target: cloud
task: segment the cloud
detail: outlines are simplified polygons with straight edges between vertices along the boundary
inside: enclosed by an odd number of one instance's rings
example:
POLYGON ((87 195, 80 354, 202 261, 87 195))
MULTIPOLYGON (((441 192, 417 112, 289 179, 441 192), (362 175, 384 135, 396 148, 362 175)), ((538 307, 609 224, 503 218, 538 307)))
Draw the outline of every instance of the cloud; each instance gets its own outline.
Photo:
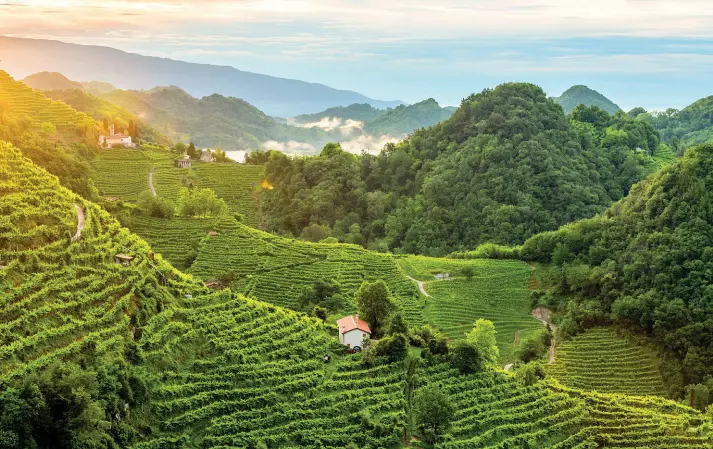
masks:
POLYGON ((401 139, 389 136, 384 136, 362 135, 348 141, 339 142, 344 150, 352 153, 359 154, 363 151, 373 154, 376 154, 380 152, 387 143, 397 143, 401 139))
POLYGON ((279 142, 274 140, 272 141, 267 141, 262 144, 263 149, 273 149, 288 154, 313 154, 317 152, 316 148, 312 145, 308 143, 295 141, 294 140, 286 142, 279 142))
POLYGON ((344 119, 337 117, 324 117, 320 120, 315 122, 303 123, 299 123, 292 119, 288 119, 288 125, 310 129, 317 128, 329 132, 338 131, 343 135, 348 136, 362 130, 364 126, 364 122, 350 119, 344 119))

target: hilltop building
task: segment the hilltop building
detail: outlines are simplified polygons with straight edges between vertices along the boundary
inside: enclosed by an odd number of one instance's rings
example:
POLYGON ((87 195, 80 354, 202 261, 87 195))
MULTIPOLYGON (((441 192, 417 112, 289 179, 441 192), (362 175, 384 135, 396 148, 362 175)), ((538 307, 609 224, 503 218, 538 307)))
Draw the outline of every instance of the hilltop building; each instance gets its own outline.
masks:
POLYGON ((183 158, 178 160, 176 165, 180 168, 188 169, 191 168, 192 163, 189 155, 184 155, 183 158))
POLYGON ((354 316, 347 316, 337 320, 338 330, 339 328, 339 341, 349 349, 361 349, 363 340, 371 336, 371 331, 367 323, 359 318, 358 314, 354 316))
POLYGON ((103 147, 112 147, 116 145, 121 146, 125 148, 135 148, 136 145, 132 142, 132 137, 121 133, 115 133, 115 129, 113 124, 110 124, 109 136, 103 135, 99 135, 99 145, 103 147))

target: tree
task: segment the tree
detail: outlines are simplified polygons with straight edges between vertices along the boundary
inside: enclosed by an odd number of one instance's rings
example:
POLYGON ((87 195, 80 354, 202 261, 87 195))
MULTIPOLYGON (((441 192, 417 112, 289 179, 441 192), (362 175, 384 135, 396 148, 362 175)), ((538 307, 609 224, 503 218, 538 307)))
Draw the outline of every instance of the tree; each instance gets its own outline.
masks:
POLYGON ((388 334, 401 334, 408 335, 409 332, 407 324, 405 322, 401 313, 396 313, 392 315, 390 322, 388 330, 388 334))
POLYGON ((478 319, 475 324, 472 330, 466 334, 466 341, 474 346, 477 350, 483 366, 497 365, 499 356, 499 351, 496 340, 496 330, 494 325, 491 321, 483 319, 478 319))
POLYGON ((304 240, 312 242, 318 242, 327 238, 331 237, 331 229, 327 226, 316 224, 312 224, 312 225, 305 227, 302 232, 300 237, 304 240))
POLYGON ((467 341, 459 341, 453 345, 453 346, 449 351, 451 366, 459 370, 463 374, 472 374, 481 370, 482 366, 482 358, 478 351, 478 348, 473 344, 467 341))
POLYGON ((392 363, 396 362, 405 358, 408 352, 408 338, 402 334, 396 334, 380 339, 375 349, 377 356, 386 357, 389 362, 392 363))
POLYGON ((191 159, 197 159, 200 157, 200 153, 197 150, 193 142, 190 142, 188 147, 186 153, 191 159))
POLYGON ((186 145, 182 142, 177 142, 174 146, 174 151, 180 155, 185 154, 187 150, 186 145))
POLYGON ((217 216, 225 214, 228 210, 227 206, 223 200, 217 196, 213 190, 207 188, 197 189, 184 188, 179 189, 178 214, 184 217, 198 217, 205 218, 211 216, 217 216))
POLYGON ((49 122, 43 122, 41 125, 41 132, 44 136, 51 137, 55 135, 56 135, 57 131, 56 126, 53 124, 49 122))
POLYGON ((154 196, 152 192, 149 190, 141 193, 138 198, 137 205, 138 210, 143 214, 149 216, 161 218, 172 218, 175 213, 175 205, 167 199, 154 196))
POLYGON ((462 275, 468 280, 470 280, 474 277, 475 273, 475 271, 473 267, 469 265, 467 265, 460 270, 462 275))
POLYGON ((441 436, 449 430, 451 425, 455 410, 449 399, 440 389, 437 385, 432 384, 418 390, 415 394, 414 399, 415 422, 420 431, 424 441, 428 444, 434 444, 438 442, 441 436))
POLYGON ((374 335, 380 335, 380 330, 382 325, 395 307, 389 289, 383 280, 378 280, 374 282, 363 282, 356 294, 358 312, 360 317, 369 324, 374 335))
POLYGON ((324 308, 325 307, 315 306, 312 311, 312 315, 317 318, 321 319, 322 321, 326 321, 328 315, 328 311, 324 308))

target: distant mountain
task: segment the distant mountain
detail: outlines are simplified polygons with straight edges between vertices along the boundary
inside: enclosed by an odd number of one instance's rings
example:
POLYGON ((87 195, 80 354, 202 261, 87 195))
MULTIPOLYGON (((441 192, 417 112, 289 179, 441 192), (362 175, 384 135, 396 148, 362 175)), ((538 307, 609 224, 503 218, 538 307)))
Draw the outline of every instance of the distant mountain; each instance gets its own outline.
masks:
MULTIPOLYGON (((336 107, 328 109, 319 113, 302 115, 293 118, 294 122, 302 124, 312 124, 327 119, 344 121, 353 120, 364 123, 363 133, 375 136, 382 136, 403 137, 418 129, 431 126, 449 118, 458 109, 454 107, 442 108, 433 98, 411 105, 402 105, 384 110, 377 109, 367 104, 354 104, 347 107, 336 107)), ((324 125, 334 125, 330 122, 324 125)))
POLYGON ((364 122, 370 122, 386 111, 374 107, 367 103, 361 104, 353 104, 345 107, 343 106, 333 107, 321 112, 312 114, 305 114, 294 117, 293 120, 298 123, 304 124, 318 122, 325 118, 336 118, 344 120, 354 120, 364 122))
POLYGON ((620 107, 598 92, 583 85, 575 85, 568 89, 559 97, 553 97, 553 100, 560 104, 564 109, 567 114, 578 105, 582 104, 586 106, 596 106, 604 110, 613 115, 621 109, 620 107))
POLYGON ((238 70, 233 67, 191 63, 163 58, 144 56, 106 47, 80 45, 48 40, 0 37, 0 57, 3 69, 17 77, 43 71, 60 72, 70 79, 85 80, 102 80, 123 89, 149 89, 155 86, 177 85, 193 96, 200 97, 215 93, 240 98, 254 105, 270 115, 286 117, 315 112, 334 106, 345 106, 356 103, 367 103, 378 108, 396 107, 402 102, 375 100, 352 91, 334 89, 325 85, 275 77, 238 70))
POLYGON ((397 137, 402 137, 418 129, 428 127, 445 120, 449 119, 458 108, 452 107, 442 108, 433 98, 408 106, 402 105, 396 108, 388 110, 367 124, 364 129, 367 133, 375 135, 387 135, 397 137))
POLYGON ((148 91, 126 90, 115 90, 100 97, 133 113, 174 140, 192 140, 196 145, 204 147, 219 147, 229 150, 245 150, 259 148, 263 142, 272 140, 281 142, 292 141, 304 142, 317 146, 323 145, 331 139, 327 132, 317 128, 305 128, 286 125, 271 117, 249 103, 241 99, 214 94, 198 99, 177 86, 153 88, 148 91))
POLYGON ((54 90, 79 89, 83 89, 82 83, 72 81, 60 73, 54 72, 41 72, 30 75, 21 81, 34 89, 45 91, 54 90))

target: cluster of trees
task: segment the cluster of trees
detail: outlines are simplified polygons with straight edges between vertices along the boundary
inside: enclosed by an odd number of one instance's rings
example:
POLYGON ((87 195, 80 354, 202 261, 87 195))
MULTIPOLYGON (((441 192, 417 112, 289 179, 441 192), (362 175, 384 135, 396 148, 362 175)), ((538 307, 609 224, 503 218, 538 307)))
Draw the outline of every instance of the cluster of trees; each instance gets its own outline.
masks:
POLYGON ((634 108, 629 114, 649 123, 659 131, 663 140, 669 144, 678 154, 682 154, 689 147, 713 141, 713 97, 707 97, 697 101, 681 110, 671 108, 661 111, 648 112, 642 108, 634 108))
POLYGON ((370 249, 442 255, 475 247, 481 243, 518 244, 534 234, 553 229, 579 218, 592 216, 626 194, 632 184, 644 177, 647 155, 655 151, 660 142, 652 125, 623 113, 612 116, 598 108, 577 108, 568 119, 560 107, 535 85, 512 83, 468 97, 449 120, 418 131, 402 142, 388 145, 377 155, 347 153, 335 144, 327 144, 318 156, 290 158, 278 153, 269 154, 265 173, 274 189, 261 191, 261 211, 265 228, 270 231, 298 236, 311 226, 328 227, 330 235, 340 241, 364 245, 370 249))
POLYGON ((184 217, 195 217, 204 218, 217 216, 227 214, 228 208, 224 200, 218 197, 212 189, 206 188, 197 188, 191 189, 184 187, 178 191, 177 215, 184 217))
POLYGON ((564 335, 573 335, 587 327, 612 321, 646 332, 661 346, 663 359, 662 370, 671 395, 680 398, 686 386, 710 384, 713 374, 713 231, 710 225, 713 216, 713 144, 691 148, 685 156, 635 187, 626 199, 614 205, 601 216, 573 223, 556 231, 543 233, 526 241, 519 252, 524 259, 551 263, 553 267, 543 278, 543 284, 552 294, 541 295, 540 301, 559 306, 566 312, 559 328, 564 335), (577 299, 562 303, 558 298, 573 296, 577 299))

